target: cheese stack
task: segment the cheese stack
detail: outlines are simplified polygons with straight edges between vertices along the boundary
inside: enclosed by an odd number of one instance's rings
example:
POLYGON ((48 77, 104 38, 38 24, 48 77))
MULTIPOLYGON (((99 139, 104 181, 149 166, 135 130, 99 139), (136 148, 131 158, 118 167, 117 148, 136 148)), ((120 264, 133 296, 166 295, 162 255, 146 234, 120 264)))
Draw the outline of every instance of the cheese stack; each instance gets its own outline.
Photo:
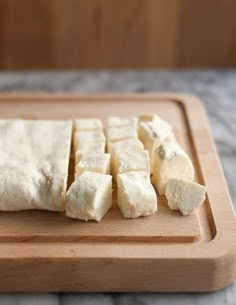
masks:
POLYGON ((102 121, 98 119, 77 119, 75 122, 74 145, 75 157, 75 179, 67 193, 66 214, 69 217, 85 220, 93 220, 100 221, 107 212, 112 207, 112 176, 110 176, 110 154, 105 153, 106 139, 104 134, 102 121))
POLYGON ((191 161, 187 154, 179 145, 175 139, 171 126, 157 115, 152 116, 148 115, 139 116, 139 136, 143 143, 145 148, 148 149, 151 159, 151 171, 153 175, 153 184, 161 196, 165 194, 168 200, 168 204, 171 209, 177 209, 184 215, 189 214, 203 202, 204 195, 206 191, 205 187, 192 182, 194 179, 194 169, 191 161))
POLYGON ((148 151, 145 151, 142 142, 138 139, 137 126, 137 118, 129 118, 109 117, 107 124, 108 151, 111 153, 112 161, 112 172, 114 180, 117 181, 118 193, 118 205, 122 213, 125 218, 136 218, 140 216, 147 216, 156 212, 157 210, 157 199, 155 191, 152 186, 150 179, 150 160, 148 151))

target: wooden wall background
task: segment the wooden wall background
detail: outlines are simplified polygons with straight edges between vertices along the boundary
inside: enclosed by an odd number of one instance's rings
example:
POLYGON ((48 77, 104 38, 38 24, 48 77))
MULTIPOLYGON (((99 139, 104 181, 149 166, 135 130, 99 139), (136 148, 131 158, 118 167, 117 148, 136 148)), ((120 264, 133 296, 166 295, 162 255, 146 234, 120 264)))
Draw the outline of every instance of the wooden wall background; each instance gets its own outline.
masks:
POLYGON ((0 0, 0 69, 73 68, 131 68, 222 67, 236 66, 236 0, 0 0))

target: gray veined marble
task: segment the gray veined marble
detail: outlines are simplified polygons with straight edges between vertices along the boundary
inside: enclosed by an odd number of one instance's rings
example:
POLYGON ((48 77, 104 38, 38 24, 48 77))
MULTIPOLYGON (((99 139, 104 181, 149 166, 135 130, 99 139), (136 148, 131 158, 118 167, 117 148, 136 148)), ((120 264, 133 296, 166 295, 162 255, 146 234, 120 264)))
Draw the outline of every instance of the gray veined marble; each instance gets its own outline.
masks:
MULTIPOLYGON (((0 72, 0 92, 68 92, 72 93, 93 92, 160 92, 164 91, 189 93, 198 96, 204 103, 207 110, 214 138, 216 142, 221 161, 234 205, 236 205, 236 189, 235 185, 236 173, 236 70, 183 70, 179 71, 163 70, 147 70, 137 71, 133 70, 121 71, 114 71, 102 70, 104 71, 34 72, 0 72)), ((202 293, 194 294, 190 293, 170 294, 147 293, 91 294, 70 293, 66 294, 21 294, 17 293, 7 294, 0 294, 0 305, 78 305, 107 304, 126 305, 164 305, 168 304, 183 305, 201 305, 205 304, 224 305, 236 305, 236 282, 225 289, 214 293, 202 293)))

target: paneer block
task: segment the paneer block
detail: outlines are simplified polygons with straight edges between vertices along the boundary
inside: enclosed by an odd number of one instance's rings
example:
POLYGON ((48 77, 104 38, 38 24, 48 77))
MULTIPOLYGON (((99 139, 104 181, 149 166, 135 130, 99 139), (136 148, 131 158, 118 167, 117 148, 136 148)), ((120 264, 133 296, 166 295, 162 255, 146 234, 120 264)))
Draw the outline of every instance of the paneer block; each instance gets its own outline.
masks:
POLYGON ((135 117, 119 117, 111 116, 113 117, 108 117, 107 124, 108 127, 114 127, 127 126, 129 125, 135 127, 133 128, 137 128, 137 118, 135 117))
POLYGON ((141 122, 140 125, 140 132, 139 136, 141 140, 144 144, 145 149, 149 150, 150 156, 154 148, 154 144, 157 146, 162 142, 169 139, 170 138, 174 138, 170 125, 164 121, 156 119, 150 122, 141 122))
POLYGON ((187 154, 180 147, 177 142, 171 141, 169 142, 164 142, 158 147, 157 147, 153 153, 153 170, 152 168, 153 174, 153 181, 154 185, 159 193, 161 195, 165 194, 166 185, 169 179, 174 178, 184 179, 186 180, 193 181, 194 177, 194 169, 191 161, 187 154))
POLYGON ((8 120, 0 120, 0 211, 14 211, 30 209, 38 209, 58 211, 63 211, 65 202, 70 151, 72 131, 72 121, 54 120, 33 120, 12 119, 8 120))
POLYGON ((72 184, 67 192, 65 210, 66 216, 83 220, 95 220, 99 222, 104 216, 112 206, 112 177, 109 175, 99 174, 101 173, 87 172, 86 171, 79 175, 76 179, 72 184))
POLYGON ((84 131, 99 130, 103 130, 103 125, 101 120, 96 118, 81 118, 79 119, 75 119, 74 122, 75 130, 78 131, 84 131))
POLYGON ((114 174, 117 167, 117 155, 120 153, 122 153, 134 151, 140 151, 144 149, 143 143, 138 139, 136 138, 132 139, 128 139, 120 141, 109 143, 108 144, 108 151, 111 155, 111 172, 114 174))
POLYGON ((138 137, 137 130, 135 127, 131 126, 122 126, 120 127, 111 127, 107 129, 107 140, 110 142, 114 142, 119 141, 130 138, 136 138, 138 137))
POLYGON ((76 151, 79 145, 86 143, 105 143, 106 141, 106 139, 104 133, 101 131, 78 131, 74 133, 74 150, 76 151))
POLYGON ((75 153, 75 165, 77 165, 81 158, 83 154, 92 153, 105 153, 105 142, 100 142, 102 143, 97 142, 99 143, 82 143, 77 146, 77 149, 75 153))
POLYGON ((76 177, 85 171, 95 172, 105 174, 110 174, 110 154, 106 153, 89 153, 83 155, 78 163, 75 168, 75 175, 76 177))
POLYGON ((117 202, 121 212, 125 218, 136 218, 140 216, 147 216, 152 214, 157 211, 157 197, 154 189, 150 181, 149 175, 145 172, 130 171, 126 173, 118 174, 117 178, 118 188, 118 200, 117 202))
POLYGON ((143 151, 139 151, 129 152, 118 154, 117 159, 117 174, 124 173, 130 171, 141 171, 146 172, 149 176, 150 174, 150 160, 148 151, 144 150, 143 151))
POLYGON ((169 179, 167 185, 165 193, 168 201, 168 206, 173 210, 178 210, 184 215, 189 215, 203 203, 206 197, 207 188, 204 186, 193 182, 180 179, 169 179))

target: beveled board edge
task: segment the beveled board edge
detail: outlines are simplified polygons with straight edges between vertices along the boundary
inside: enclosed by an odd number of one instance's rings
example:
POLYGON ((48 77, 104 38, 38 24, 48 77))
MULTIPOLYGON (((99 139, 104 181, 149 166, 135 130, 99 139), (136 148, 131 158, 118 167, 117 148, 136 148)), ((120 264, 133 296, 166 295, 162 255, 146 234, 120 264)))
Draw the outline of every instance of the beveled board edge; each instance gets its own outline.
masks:
POLYGON ((236 244, 234 233, 236 228, 235 215, 223 173, 211 134, 204 107, 198 99, 189 95, 169 93, 161 94, 92 94, 76 95, 48 94, 30 95, 6 94, 0 95, 0 102, 22 101, 26 102, 47 100, 58 102, 68 100, 73 101, 84 100, 129 100, 138 101, 162 99, 174 100, 183 105, 186 113, 186 117, 191 133, 192 140, 202 175, 202 182, 208 186, 208 195, 216 231, 216 237, 208 243, 194 244, 139 244, 112 244, 60 243, 56 244, 36 243, 0 243, 0 259, 1 281, 0 290, 54 291, 137 291, 207 291, 221 288, 231 283, 236 277, 236 244), (45 281, 45 286, 40 279, 45 277, 45 272, 51 276, 57 272, 58 268, 62 269, 71 266, 75 266, 68 276, 76 279, 75 283, 60 283, 56 281, 49 286, 45 281), (25 278, 25 268, 32 268, 33 272, 37 270, 37 278, 33 278, 30 284, 21 280, 25 278), (11 283, 2 277, 8 272, 10 267, 17 272, 16 284, 11 277, 11 283), (99 278, 102 271, 106 280, 106 285, 90 277, 99 278), (173 284, 168 282, 168 273, 172 271, 173 284), (134 277, 121 273, 128 270, 135 273, 134 277), (185 280, 181 283, 177 278, 182 276, 186 271, 185 280), (191 273, 196 278, 197 282, 191 281, 191 273), (199 149, 203 144, 205 148, 204 152, 199 149), (158 279, 161 271, 163 271, 162 278, 158 279), (213 172, 209 173, 209 167, 213 172), (146 280, 141 282, 141 278, 146 280), (117 280, 117 271, 119 275, 117 280), (214 180, 210 177, 214 176, 214 180))

